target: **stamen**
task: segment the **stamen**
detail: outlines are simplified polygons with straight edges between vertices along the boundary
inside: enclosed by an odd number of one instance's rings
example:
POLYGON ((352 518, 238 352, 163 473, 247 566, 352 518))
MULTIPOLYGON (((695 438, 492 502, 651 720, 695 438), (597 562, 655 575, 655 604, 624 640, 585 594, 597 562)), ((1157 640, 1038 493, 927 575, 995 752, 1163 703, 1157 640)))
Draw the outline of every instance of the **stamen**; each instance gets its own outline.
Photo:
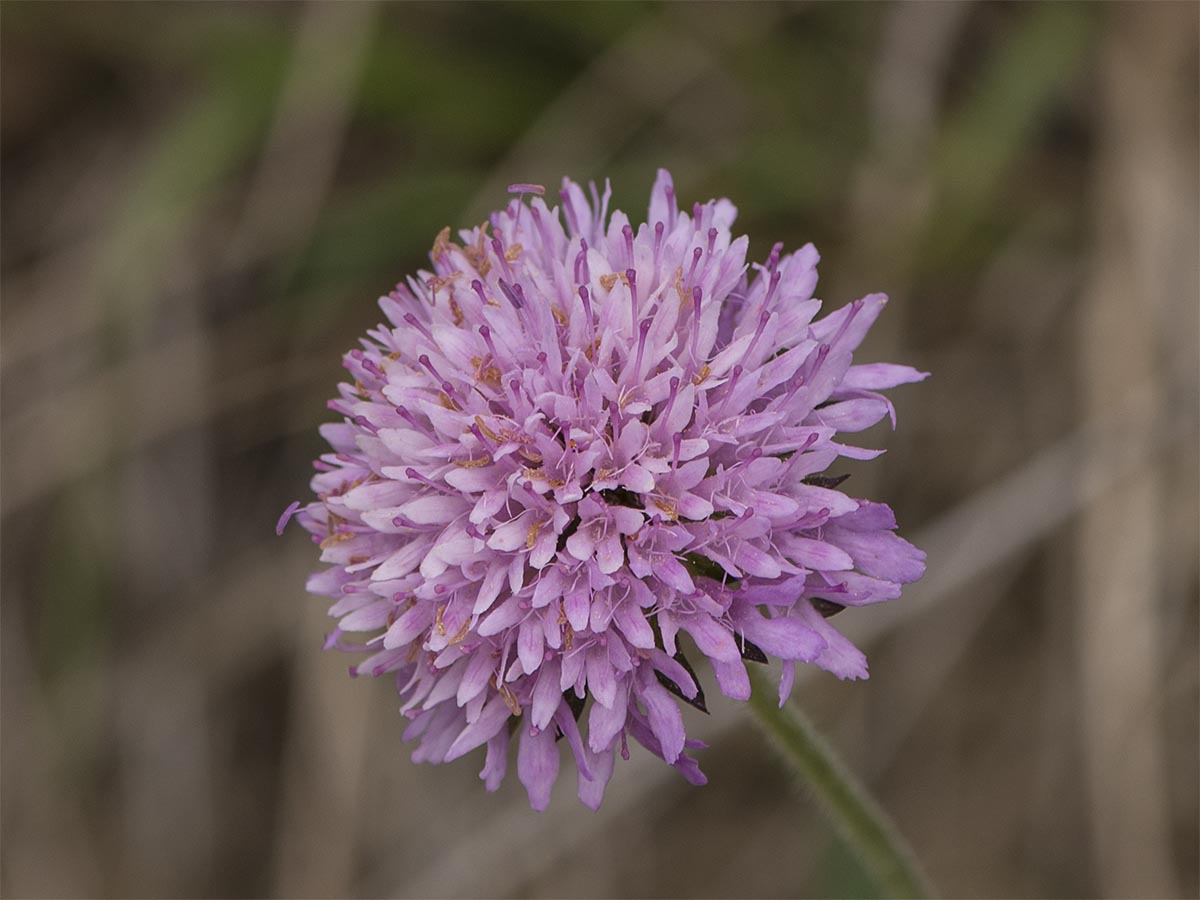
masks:
POLYGON ((276 530, 277 535, 282 535, 284 529, 301 505, 300 501, 293 501, 284 511, 277 523, 276 530))
POLYGON ((535 194, 542 197, 545 193, 545 187, 541 185, 529 183, 514 183, 507 186, 507 192, 522 195, 528 193, 535 194))

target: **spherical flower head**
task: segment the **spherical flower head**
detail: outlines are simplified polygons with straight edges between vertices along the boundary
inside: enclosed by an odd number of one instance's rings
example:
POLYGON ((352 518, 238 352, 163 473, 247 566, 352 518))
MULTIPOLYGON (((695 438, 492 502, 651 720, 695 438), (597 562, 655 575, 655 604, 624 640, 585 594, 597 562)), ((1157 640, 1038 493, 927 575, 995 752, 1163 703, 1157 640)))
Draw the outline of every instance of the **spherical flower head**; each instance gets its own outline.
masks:
POLYGON ((706 780, 689 752, 704 745, 686 737, 681 702, 704 709, 701 655, 724 695, 744 701, 751 691, 745 663, 782 659, 781 705, 791 690, 796 662, 812 663, 842 678, 866 678, 866 658, 827 621, 836 610, 894 599, 924 571, 924 554, 898 536, 888 506, 850 498, 827 472, 841 457, 864 460, 879 454, 840 441, 895 413, 881 390, 926 377, 908 366, 852 363, 852 355, 887 301, 871 294, 817 320, 816 251, 811 245, 746 266, 747 238, 730 234, 737 209, 724 198, 680 212, 669 173, 658 172, 645 225, 608 210, 609 196, 564 179, 560 207, 548 208, 535 185, 513 185, 518 196, 481 227, 437 235, 431 266, 379 301, 389 324, 375 328, 343 360, 350 377, 330 406, 343 419, 320 430, 333 449, 316 462, 315 501, 292 513, 320 545, 324 569, 309 579, 309 591, 335 598, 329 613, 339 620, 326 646, 371 653, 350 672, 394 676, 418 762, 442 763, 486 747, 482 778, 493 791, 506 773, 510 744, 516 741, 517 773, 535 809, 544 810, 559 771, 561 738, 577 768, 579 798, 595 809, 630 737, 698 785, 706 780))

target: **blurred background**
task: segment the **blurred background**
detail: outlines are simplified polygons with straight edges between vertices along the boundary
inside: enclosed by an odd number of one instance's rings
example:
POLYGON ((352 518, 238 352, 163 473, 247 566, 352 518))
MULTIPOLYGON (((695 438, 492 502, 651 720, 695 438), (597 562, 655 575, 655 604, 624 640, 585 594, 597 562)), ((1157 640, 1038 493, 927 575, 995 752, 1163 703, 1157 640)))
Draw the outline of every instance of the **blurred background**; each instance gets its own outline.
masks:
POLYGON ((345 348, 380 319, 374 298, 423 264, 440 228, 478 224, 513 182, 612 177, 615 205, 643 217, 656 166, 670 167, 683 202, 731 196, 758 260, 777 239, 823 252, 821 295, 834 307, 875 289, 894 299, 862 354, 932 370, 927 383, 894 391, 901 427, 874 429, 863 442, 890 452, 853 472, 850 492, 891 502, 906 536, 929 551, 929 575, 888 608, 849 610, 839 621, 869 652, 872 680, 848 685, 811 671, 798 696, 892 813, 944 894, 958 897, 1197 896, 1198 887, 1198 107, 1197 4, 1156 4, 8 3, 2 7, 2 789, 0 889, 6 896, 873 896, 875 891, 802 791, 795 791, 742 708, 713 696, 711 718, 686 708, 687 726, 713 745, 699 755, 711 784, 696 790, 644 754, 619 767, 601 812, 585 810, 564 775, 546 815, 531 813, 513 771, 497 796, 483 792, 475 756, 444 768, 411 765, 390 683, 347 678, 348 657, 320 651, 326 604, 303 591, 316 552, 299 528, 276 538, 275 519, 306 487, 345 348))

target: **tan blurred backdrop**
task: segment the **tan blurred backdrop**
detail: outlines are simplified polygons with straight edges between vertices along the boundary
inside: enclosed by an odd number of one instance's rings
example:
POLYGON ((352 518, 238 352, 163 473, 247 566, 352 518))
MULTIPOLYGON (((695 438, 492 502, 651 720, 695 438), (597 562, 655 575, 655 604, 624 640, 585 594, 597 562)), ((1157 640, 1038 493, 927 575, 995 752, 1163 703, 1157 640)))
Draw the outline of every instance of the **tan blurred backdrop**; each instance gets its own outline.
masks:
POLYGON ((866 436, 889 453, 854 472, 850 492, 891 502, 907 536, 929 551, 929 575, 889 608, 851 610, 840 620, 869 651, 872 680, 849 685, 809 672, 799 696, 894 815, 946 896, 1197 896, 1198 886, 1198 200, 1198 5, 1181 4, 661 4, 6 3, 0 8, 2 281, 2 783, 0 889, 5 896, 872 896, 874 889, 769 753, 741 707, 715 700, 710 718, 685 710, 711 784, 696 790, 644 756, 620 766, 601 812, 581 808, 564 776, 545 815, 530 812, 513 772, 497 796, 483 792, 476 758, 437 768, 410 764, 391 685, 346 678, 347 657, 318 650, 329 620, 302 586, 316 555, 299 531, 275 538, 276 516, 304 492, 344 350, 379 317, 374 298, 421 265, 440 227, 477 224, 512 182, 612 177, 617 205, 641 216, 656 166, 672 168, 681 200, 733 197, 754 256, 813 240, 824 255, 819 295, 836 306, 873 289, 894 298, 864 353, 932 370, 929 382, 895 392, 901 427, 866 436))

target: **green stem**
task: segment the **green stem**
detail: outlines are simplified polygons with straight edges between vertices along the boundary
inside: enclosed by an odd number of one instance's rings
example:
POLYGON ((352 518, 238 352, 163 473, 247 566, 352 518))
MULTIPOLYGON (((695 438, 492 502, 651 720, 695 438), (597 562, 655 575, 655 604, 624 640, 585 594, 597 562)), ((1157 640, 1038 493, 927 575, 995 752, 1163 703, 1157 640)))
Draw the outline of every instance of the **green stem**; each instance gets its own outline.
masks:
POLYGON ((794 706, 777 707, 776 688, 758 672, 751 671, 752 693, 750 704, 760 725, 767 733, 783 758, 800 778, 817 796, 833 824, 886 896, 898 898, 923 898, 931 896, 931 891, 909 847, 886 813, 839 759, 834 750, 817 732, 809 720, 794 706))

